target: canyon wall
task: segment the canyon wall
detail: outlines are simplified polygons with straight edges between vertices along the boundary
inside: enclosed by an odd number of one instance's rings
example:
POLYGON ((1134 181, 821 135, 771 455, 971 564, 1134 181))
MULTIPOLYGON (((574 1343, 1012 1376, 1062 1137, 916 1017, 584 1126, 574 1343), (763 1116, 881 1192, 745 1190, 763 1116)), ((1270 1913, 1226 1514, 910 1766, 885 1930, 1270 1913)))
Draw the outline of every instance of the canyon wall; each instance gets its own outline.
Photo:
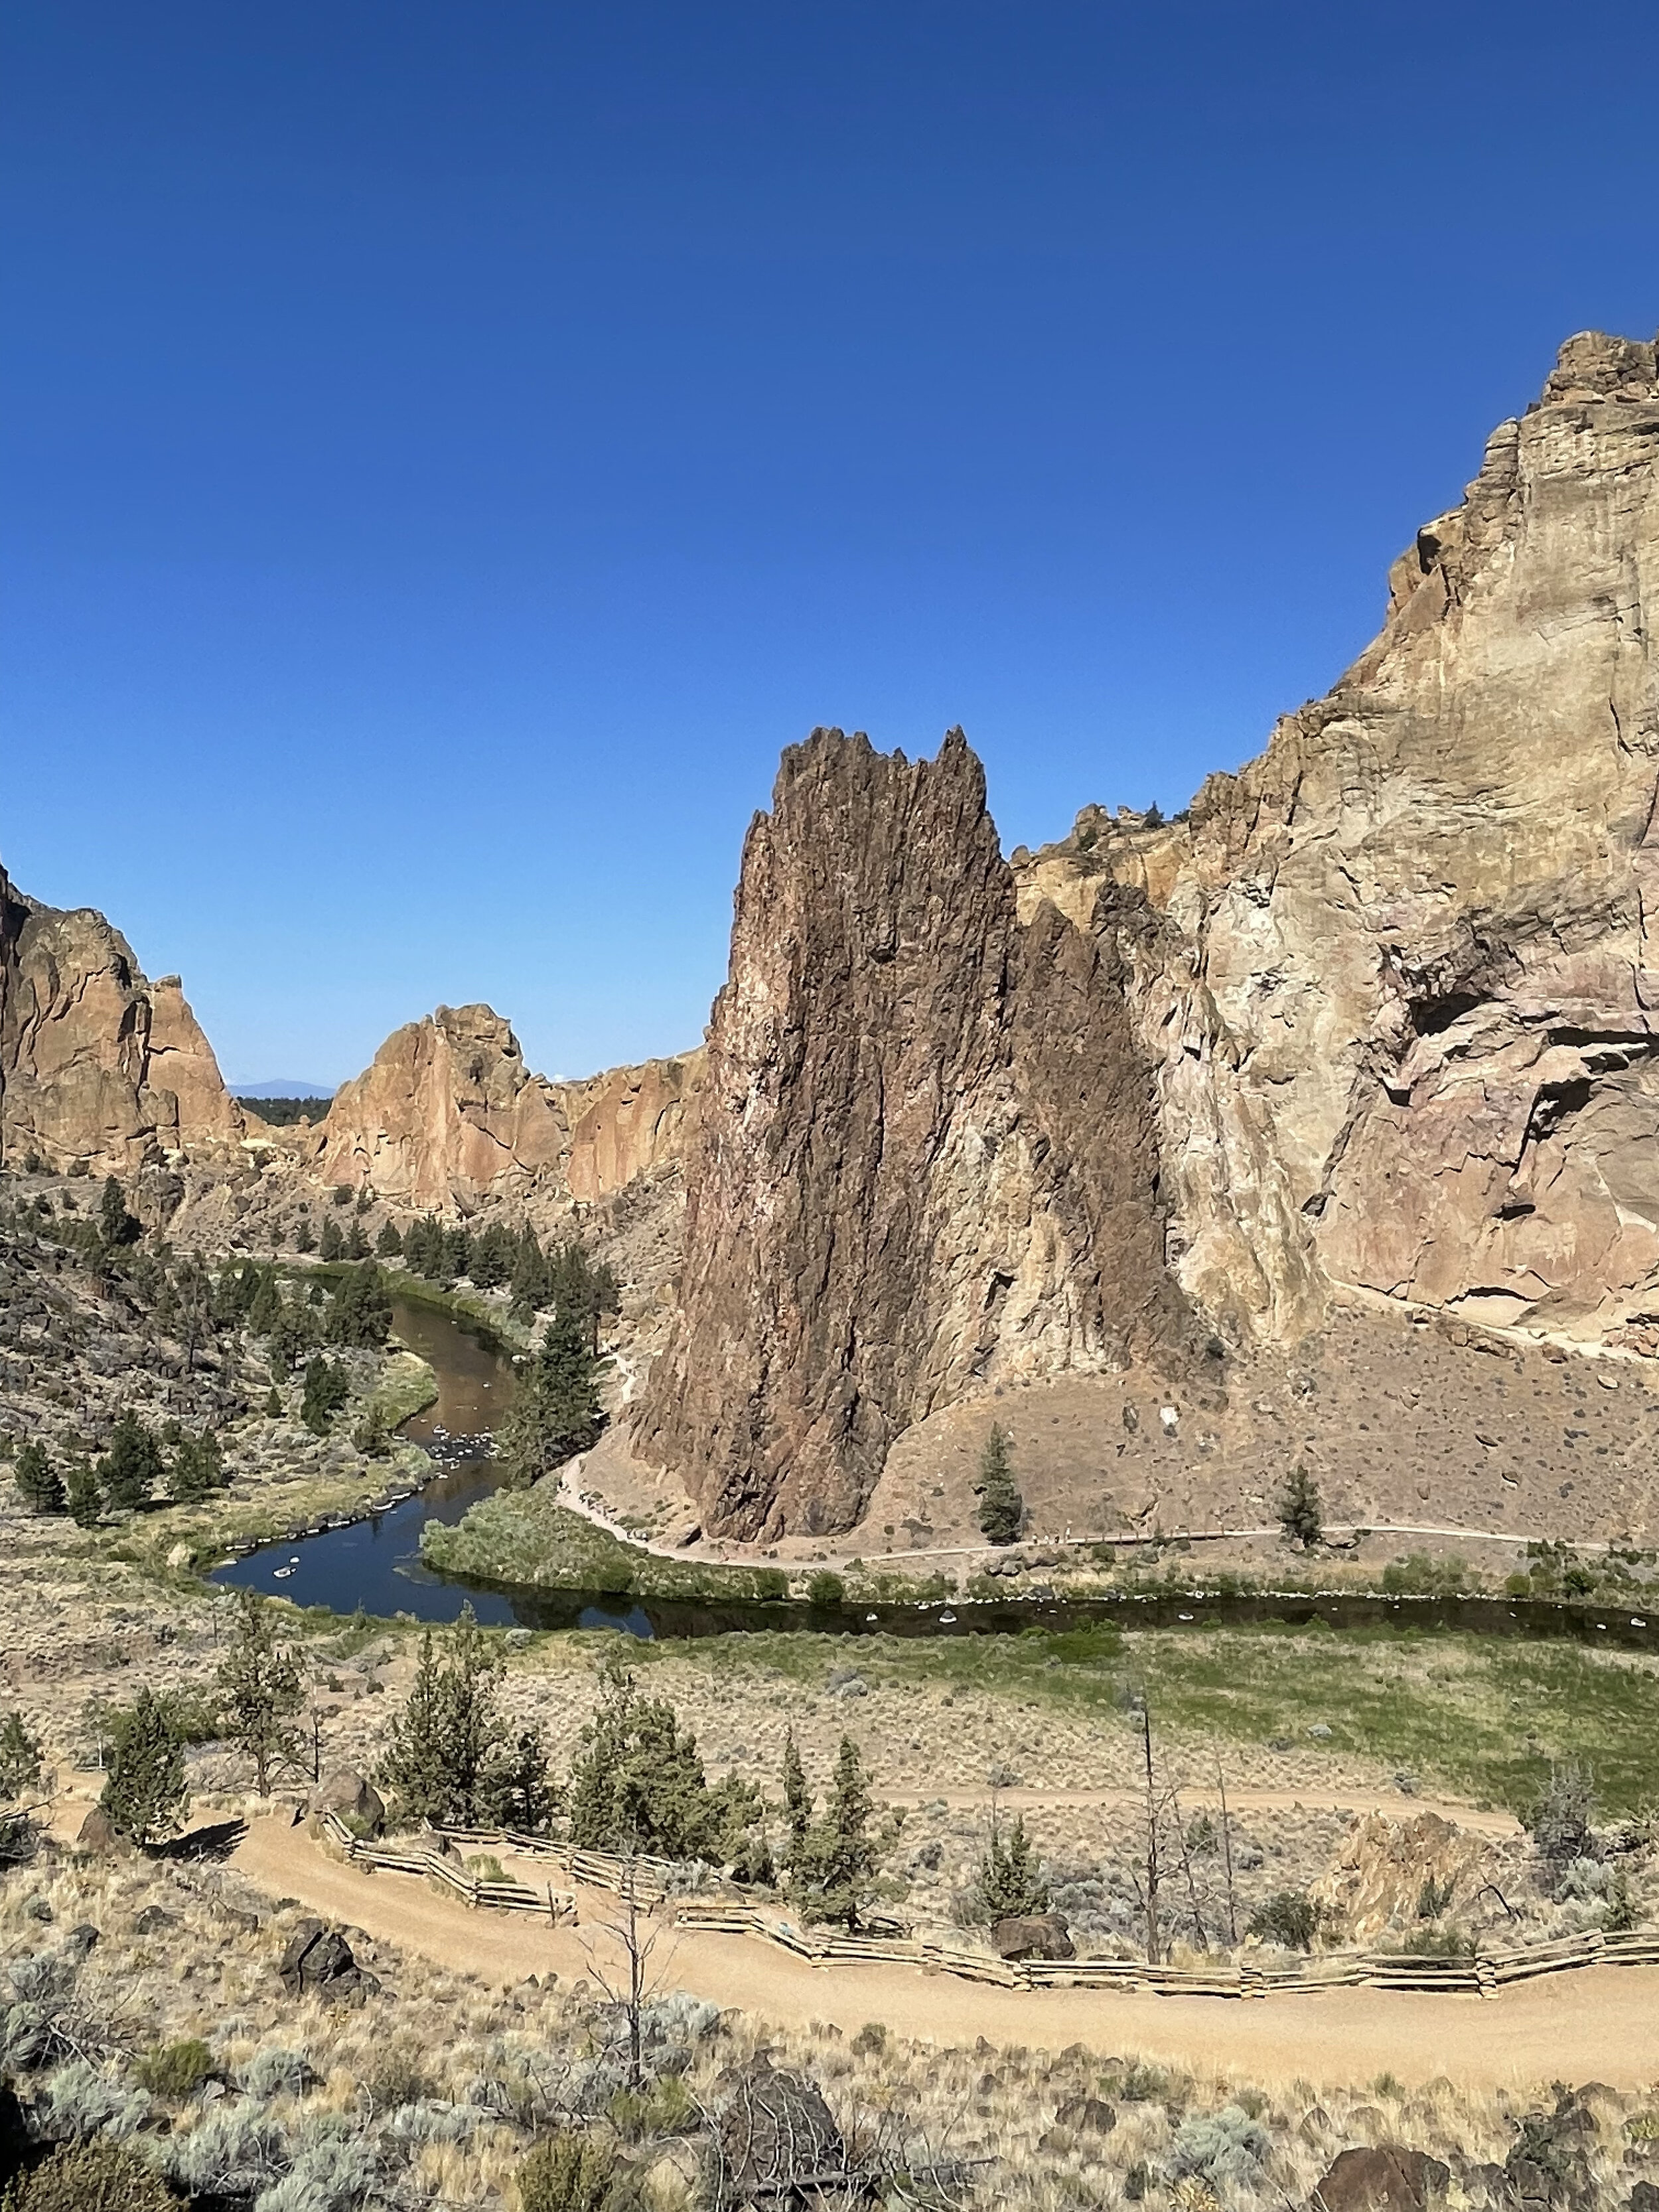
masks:
POLYGON ((91 1173, 130 1178, 165 1156, 222 1156, 239 1142, 244 1124, 175 976, 149 984, 125 939, 98 912, 47 908, 18 893, 0 871, 0 1158, 15 1164, 34 1155, 56 1170, 84 1165, 91 1173))
POLYGON ((445 1211, 488 1200, 597 1203, 675 1157, 681 1117, 701 1069, 702 1054, 608 1072, 582 1083, 557 1084, 529 1072, 510 1024, 485 1005, 444 1008, 392 1034, 364 1073, 340 1088, 313 1137, 313 1172, 325 1183, 374 1188, 381 1196, 415 1209, 445 1211))
POLYGON ((877 755, 864 738, 824 730, 784 755, 771 811, 750 827, 737 897, 729 980, 714 1006, 705 1085, 685 1135, 687 1213, 678 1328, 651 1374, 635 1431, 640 1451, 681 1475, 713 1529, 749 1538, 851 1526, 900 1431, 978 1384, 1109 1364, 1134 1352, 1191 1352, 1197 1327, 1165 1267, 1150 1078, 1131 1031, 1115 945, 1087 938, 1048 908, 1024 927, 985 800, 983 771, 957 731, 932 763, 877 755))

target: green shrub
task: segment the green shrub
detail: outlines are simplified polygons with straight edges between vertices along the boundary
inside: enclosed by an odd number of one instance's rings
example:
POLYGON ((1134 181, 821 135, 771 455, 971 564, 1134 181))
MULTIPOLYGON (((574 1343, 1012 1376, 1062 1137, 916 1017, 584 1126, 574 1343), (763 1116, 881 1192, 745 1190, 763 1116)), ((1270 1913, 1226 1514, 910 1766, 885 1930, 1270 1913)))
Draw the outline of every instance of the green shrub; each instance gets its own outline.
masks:
POLYGON ((137 2150, 121 2143, 95 2139, 59 2149, 14 2186, 4 2200, 3 2212, 178 2212, 178 2203, 153 2166, 137 2150))
POLYGON ((192 2096, 213 2073, 213 2057, 207 2045, 198 2038, 178 2039, 159 2046, 139 2059, 135 2070, 142 2085, 155 2095, 172 2101, 192 2096))
POLYGON ((591 2133, 565 2129, 537 2143, 519 2168, 517 2180, 521 2212, 604 2212, 617 2179, 617 2157, 612 2144, 591 2133))
POLYGON ((833 1609, 842 1606, 845 1596, 845 1586, 841 1577, 829 1570, 821 1570, 811 1576, 807 1583, 806 1595, 809 1604, 814 1607, 833 1609))
POLYGON ((1250 1916, 1247 1931, 1252 1937, 1309 1953, 1324 1929, 1326 1911, 1305 1892, 1287 1889, 1279 1892, 1259 1906, 1250 1916))
POLYGON ((878 2055, 885 2049, 889 2032, 884 2023, 872 2021, 865 2023, 854 2037, 850 2049, 858 2055, 878 2055))

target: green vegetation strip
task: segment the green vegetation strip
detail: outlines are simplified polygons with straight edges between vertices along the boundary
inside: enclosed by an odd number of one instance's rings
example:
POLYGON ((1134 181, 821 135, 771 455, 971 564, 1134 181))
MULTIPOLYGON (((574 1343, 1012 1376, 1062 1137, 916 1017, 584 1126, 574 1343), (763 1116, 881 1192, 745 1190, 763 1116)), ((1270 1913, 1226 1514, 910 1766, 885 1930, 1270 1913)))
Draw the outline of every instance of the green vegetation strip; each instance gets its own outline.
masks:
MULTIPOLYGON (((682 1643, 659 1649, 716 1673, 764 1667, 820 1688, 831 1665, 854 1665, 872 1687, 945 1692, 1123 1718, 1142 1696, 1170 1747, 1285 1745, 1369 1760, 1463 1796, 1518 1809, 1536 1801, 1555 1762, 1582 1760, 1594 1770, 1598 1805, 1608 1815, 1636 1814, 1659 1808, 1659 1666, 1648 1657, 1595 1653, 1577 1645, 1409 1630, 1293 1629, 1267 1625, 1249 1628, 1116 1632, 1108 1627, 921 1641, 786 1632, 682 1643), (1329 1737, 1309 1738, 1313 1726, 1328 1728, 1329 1737)), ((1249 1782, 1248 1758, 1232 1771, 1240 1784, 1249 1782)), ((1195 1786, 1206 1779, 1202 1760, 1193 1767, 1195 1786)))
POLYGON ((442 1571, 520 1586, 563 1589, 709 1602, 762 1601, 787 1596, 790 1579, 781 1570, 768 1567, 711 1566, 706 1563, 659 1557, 623 1542, 553 1499, 551 1482, 532 1490, 503 1490, 478 1503, 455 1525, 425 1524, 421 1539, 424 1563, 442 1571))

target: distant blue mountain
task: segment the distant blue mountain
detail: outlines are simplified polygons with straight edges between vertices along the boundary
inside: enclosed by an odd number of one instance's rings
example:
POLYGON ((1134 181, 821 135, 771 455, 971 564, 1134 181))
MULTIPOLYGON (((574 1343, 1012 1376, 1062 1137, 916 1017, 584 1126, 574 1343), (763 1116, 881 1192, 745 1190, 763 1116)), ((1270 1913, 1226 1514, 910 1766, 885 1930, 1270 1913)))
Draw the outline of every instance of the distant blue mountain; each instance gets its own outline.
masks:
POLYGON ((246 1098, 331 1098, 337 1087, 303 1079, 272 1079, 255 1083, 231 1084, 228 1087, 234 1097, 246 1098))

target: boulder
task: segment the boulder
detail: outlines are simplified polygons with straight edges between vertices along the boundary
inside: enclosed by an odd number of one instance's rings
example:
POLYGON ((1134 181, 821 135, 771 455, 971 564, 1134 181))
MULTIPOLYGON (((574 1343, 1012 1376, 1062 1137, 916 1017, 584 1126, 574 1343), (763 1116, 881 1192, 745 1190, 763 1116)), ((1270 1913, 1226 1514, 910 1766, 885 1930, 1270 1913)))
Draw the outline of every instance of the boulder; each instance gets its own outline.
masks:
POLYGON ((1370 2148, 1349 2148, 1338 2156, 1317 2185, 1313 2203, 1324 2212, 1423 2212, 1445 2191, 1450 2177, 1449 2167, 1419 2151, 1395 2143, 1370 2148))
POLYGON ((296 1926, 276 1969, 284 1988, 292 1997, 314 1993, 331 2002, 356 2002, 378 1992, 380 1985, 374 1976, 360 1967, 344 1936, 314 1918, 303 1919, 296 1926))
POLYGON ((135 1918, 134 1931, 143 1936, 162 1933, 180 1924, 180 1916, 159 1904, 152 1904, 144 1907, 135 1918))
POLYGON ((809 2175, 835 2174, 843 2170, 846 2152, 840 2130, 817 2086, 796 2073, 775 2070, 764 2052, 739 2069, 728 2070, 719 2085, 723 2094, 718 2124, 718 2140, 726 2189, 738 2197, 763 2191, 771 2195, 780 2185, 809 2175))
POLYGON ((1115 2108, 1109 2103, 1093 2097, 1079 2096, 1066 2100, 1056 2112, 1056 2124, 1077 2135, 1106 2136, 1115 2127, 1117 2116, 1115 2108))
POLYGON ((343 1819, 359 1832, 378 1836, 384 1829, 386 1808, 379 1794, 363 1776, 353 1770, 342 1768, 327 1774, 307 1797, 306 1809, 313 1814, 331 1811, 343 1819))
POLYGON ((1059 1914, 1050 1912, 1038 1915, 1014 1916, 997 1922, 991 1929, 992 1942, 1000 1957, 1009 1961, 1032 1960, 1060 1961, 1072 1959, 1075 1954, 1066 1922, 1059 1914))

